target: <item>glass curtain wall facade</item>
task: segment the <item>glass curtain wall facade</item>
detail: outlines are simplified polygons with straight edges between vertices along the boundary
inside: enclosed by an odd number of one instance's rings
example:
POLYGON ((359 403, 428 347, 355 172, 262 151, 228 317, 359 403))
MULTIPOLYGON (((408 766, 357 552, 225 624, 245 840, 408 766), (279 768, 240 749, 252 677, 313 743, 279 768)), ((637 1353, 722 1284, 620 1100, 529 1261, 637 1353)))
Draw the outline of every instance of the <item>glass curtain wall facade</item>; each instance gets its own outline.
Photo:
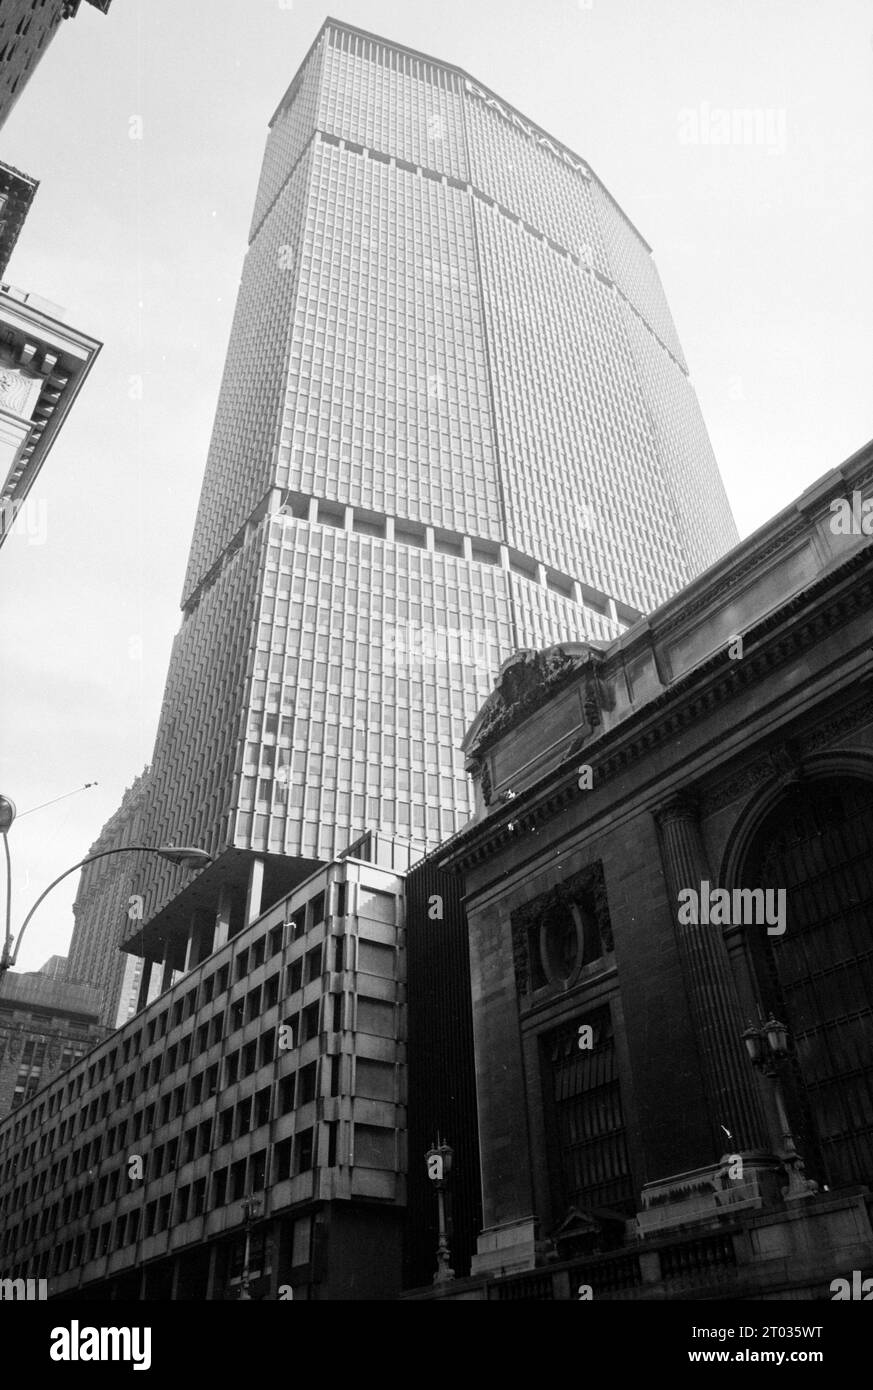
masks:
MULTIPOLYGON (((459 70, 328 20, 271 122, 195 530, 157 743, 145 830, 149 844, 168 840, 327 860, 369 827, 403 838, 422 854, 461 827, 472 808, 459 745, 508 654, 562 640, 611 640, 639 614, 661 603, 737 541, 736 531, 650 250, 586 164, 459 70)), ((144 872, 147 918, 173 895, 174 873, 156 863, 144 872)))

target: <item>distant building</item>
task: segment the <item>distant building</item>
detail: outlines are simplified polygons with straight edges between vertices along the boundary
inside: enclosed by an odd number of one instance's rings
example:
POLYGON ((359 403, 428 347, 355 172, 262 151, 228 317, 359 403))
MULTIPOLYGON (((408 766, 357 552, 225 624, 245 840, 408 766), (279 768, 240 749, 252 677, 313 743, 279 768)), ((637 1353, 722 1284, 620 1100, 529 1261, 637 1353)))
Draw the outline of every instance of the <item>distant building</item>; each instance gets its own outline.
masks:
POLYGON ((44 971, 25 973, 8 972, 0 981, 0 1116, 18 1108, 86 1054, 108 1031, 99 1024, 99 995, 85 986, 69 984, 57 976, 59 957, 53 957, 44 971))
POLYGON ((67 976, 67 958, 53 954, 40 969, 39 974, 48 978, 59 980, 66 980, 67 976))
POLYGON ((23 223, 26 218, 39 185, 38 181, 10 166, 0 162, 0 280, 5 275, 6 269, 23 223))
MULTIPOLYGON (((100 1019, 106 1026, 115 1027, 128 1018, 135 1008, 142 962, 120 951, 120 942, 129 931, 131 923, 132 874, 137 855, 109 855, 82 870, 73 909, 75 924, 68 954, 66 978, 93 986, 100 993, 100 1019)), ((142 842, 142 815, 149 775, 146 769, 125 792, 120 806, 103 828, 98 838, 90 847, 89 855, 142 842)))
MULTIPOLYGON (((0 129, 5 122, 63 20, 76 16, 80 6, 80 0, 4 0, 0 9, 0 129)), ((108 12, 112 0, 87 0, 104 14, 108 12)))
POLYGON ((690 585, 612 644, 567 644, 509 660, 464 742, 477 793, 477 818, 431 858, 435 868, 459 873, 468 917, 483 1216, 471 1278, 440 1287, 440 1296, 522 1300, 597 1299, 830 1298, 830 1281, 873 1266, 873 983, 871 948, 873 913, 873 524, 873 445, 867 445, 690 585), (788 1048, 758 1070, 746 1048, 769 1049, 748 1027, 771 1018, 788 1028, 788 1048), (780 1117, 776 1072, 788 1121, 780 1117))

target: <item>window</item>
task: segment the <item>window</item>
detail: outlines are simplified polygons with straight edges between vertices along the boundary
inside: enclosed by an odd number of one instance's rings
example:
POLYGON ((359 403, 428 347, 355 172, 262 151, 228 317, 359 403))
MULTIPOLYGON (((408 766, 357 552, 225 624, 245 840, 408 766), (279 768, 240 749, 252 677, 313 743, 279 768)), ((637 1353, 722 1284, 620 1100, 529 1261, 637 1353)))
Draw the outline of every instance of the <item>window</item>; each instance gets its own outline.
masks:
POLYGON ((295 1175, 305 1172, 310 1171, 313 1165, 314 1141, 314 1128, 310 1127, 297 1135, 295 1139, 295 1175))
POLYGON ((249 1184, 252 1192, 263 1191, 266 1181, 266 1165, 267 1153, 266 1149, 262 1149, 251 1156, 249 1171, 249 1184))
POLYGON ((279 1085, 278 1096, 279 1114, 283 1115, 293 1111, 295 1103, 295 1091, 296 1073, 292 1074, 281 1079, 279 1085))
POLYGON ((262 1034, 259 1041, 259 1065, 264 1066, 275 1060, 276 1052, 276 1030, 271 1028, 262 1034))
POLYGON ((250 1097, 243 1101, 237 1106, 236 1113, 236 1137, 241 1137, 247 1134, 251 1127, 252 1098, 250 1097))
POLYGON ((301 1044, 318 1035, 319 1021, 319 1005, 320 1001, 316 1000, 315 1002, 302 1011, 302 1027, 301 1044))
POLYGON ((201 1156, 209 1152, 211 1145, 211 1134, 213 1121, 210 1119, 201 1123, 198 1130, 197 1149, 197 1157, 201 1156))
POLYGON ((607 1207, 630 1214, 634 1210, 633 1185, 628 1162, 617 1063, 609 1008, 603 1006, 540 1038, 544 1101, 547 1113, 547 1134, 551 1134, 547 1157, 555 1210, 566 1211, 571 1207, 607 1207), (579 1048, 579 1028, 586 1025, 592 1027, 592 1048, 579 1048))
POLYGON ((267 1086, 258 1091, 255 1097, 255 1115, 254 1124, 256 1128, 267 1123, 270 1119, 271 1101, 271 1088, 267 1086))
POLYGON ((313 1062, 300 1070, 299 1077, 298 1105, 303 1105, 314 1100, 316 1096, 317 1063, 313 1062))
POLYGON ((232 1165, 230 1169, 229 1196, 229 1201, 236 1201, 242 1198, 245 1194, 246 1166, 246 1159, 242 1159, 232 1165))
POLYGON ((219 1207, 224 1205, 226 1201, 226 1197, 228 1173, 227 1166, 215 1172, 212 1178, 212 1204, 213 1208, 219 1207))
POLYGON ((321 973, 321 964, 322 948, 320 944, 308 952, 305 958, 306 964, 306 983, 310 983, 319 978, 321 973))
POLYGON ((289 1138, 277 1144, 274 1149, 274 1169, 276 1182, 287 1180, 291 1175, 291 1168, 293 1140, 289 1138))
POLYGON ((205 1177, 196 1181, 193 1185, 191 1191, 191 1204, 189 1214, 189 1218, 200 1217, 203 1213, 205 1208, 207 1179, 205 1177))

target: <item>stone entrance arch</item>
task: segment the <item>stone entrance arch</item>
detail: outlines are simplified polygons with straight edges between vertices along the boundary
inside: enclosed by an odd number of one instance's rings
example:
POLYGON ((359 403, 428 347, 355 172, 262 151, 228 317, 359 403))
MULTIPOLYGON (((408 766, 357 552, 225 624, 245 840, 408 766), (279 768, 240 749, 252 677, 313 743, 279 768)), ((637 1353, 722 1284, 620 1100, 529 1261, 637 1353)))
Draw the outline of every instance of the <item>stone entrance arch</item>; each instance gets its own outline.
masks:
POLYGON ((787 1083, 788 1103, 809 1174, 832 1188, 873 1181, 873 778, 870 759, 820 759, 750 803, 728 847, 721 881, 725 886, 787 890, 787 925, 783 936, 773 936, 752 925, 744 928, 745 946, 756 992, 765 1011, 773 1011, 790 1026, 795 1052, 787 1083))

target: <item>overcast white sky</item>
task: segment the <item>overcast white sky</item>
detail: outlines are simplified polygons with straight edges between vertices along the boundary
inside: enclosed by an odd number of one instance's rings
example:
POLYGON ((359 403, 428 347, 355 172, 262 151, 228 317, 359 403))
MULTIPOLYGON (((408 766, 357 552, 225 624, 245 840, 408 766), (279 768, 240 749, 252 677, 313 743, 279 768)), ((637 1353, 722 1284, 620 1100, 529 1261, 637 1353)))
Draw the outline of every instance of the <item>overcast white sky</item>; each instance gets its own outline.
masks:
MULTIPOLYGON (((23 811, 95 778, 99 787, 21 820, 12 830, 15 922, 54 876, 84 855, 152 749, 188 550, 268 120, 327 13, 459 64, 585 157, 652 245, 742 536, 747 534, 872 436, 870 324, 873 320, 873 5, 863 0, 410 0, 283 0, 116 0, 106 18, 84 3, 77 19, 64 24, 0 136, 0 156, 42 181, 7 275, 14 284, 64 305, 70 321, 106 344, 31 497, 48 508, 44 544, 13 535, 0 552, 3 676, 0 698, 0 787, 23 811), (680 138, 715 109, 758 109, 769 122, 770 143, 694 144, 680 138), (143 400, 130 400, 130 377, 143 377, 143 400), (128 138, 132 116, 142 117, 142 141, 128 138)), ((18 968, 37 969, 50 954, 67 951, 75 876, 49 898, 29 930, 18 968)))

